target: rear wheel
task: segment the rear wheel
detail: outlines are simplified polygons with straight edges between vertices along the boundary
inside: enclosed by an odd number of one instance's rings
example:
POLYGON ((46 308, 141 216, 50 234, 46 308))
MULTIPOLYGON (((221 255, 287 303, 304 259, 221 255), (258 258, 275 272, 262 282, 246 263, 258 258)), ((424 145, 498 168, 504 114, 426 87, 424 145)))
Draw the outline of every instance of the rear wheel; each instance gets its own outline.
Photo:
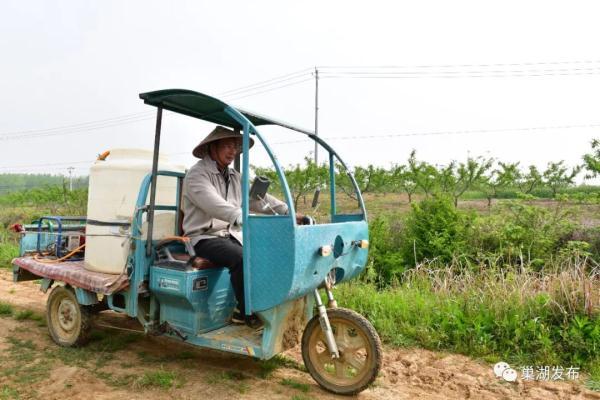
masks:
POLYGON ((333 331, 340 355, 339 359, 332 358, 327 346, 325 336, 320 324, 318 315, 310 320, 304 332, 302 339, 302 353, 304 362, 309 372, 318 384, 327 390, 337 394, 352 395, 360 392, 369 386, 376 378, 382 363, 382 346, 378 335, 371 323, 359 314, 351 310, 340 308, 326 310, 333 331))
POLYGON ((73 290, 63 286, 55 286, 51 292, 47 301, 46 313, 49 332, 54 342, 61 346, 68 347, 74 347, 82 345, 87 342, 91 326, 91 322, 90 311, 85 307, 80 305, 73 290))

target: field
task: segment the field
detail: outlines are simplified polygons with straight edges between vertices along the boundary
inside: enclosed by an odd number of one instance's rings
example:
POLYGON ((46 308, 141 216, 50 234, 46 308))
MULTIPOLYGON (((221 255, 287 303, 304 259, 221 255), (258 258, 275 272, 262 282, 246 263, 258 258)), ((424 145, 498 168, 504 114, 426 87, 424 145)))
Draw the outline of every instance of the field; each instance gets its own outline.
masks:
MULTIPOLYGON (((412 195, 412 204, 405 193, 364 193, 370 224, 369 267, 359 279, 336 288, 336 297, 341 305, 355 309, 372 321, 385 343, 385 365, 375 385, 360 396, 365 399, 438 398, 600 398, 600 352, 600 206, 594 197, 553 199, 545 198, 495 199, 490 203, 478 193, 466 193, 455 208, 452 200, 441 196, 412 195), (522 379, 525 369, 535 370, 534 379, 513 384, 494 378, 491 366, 500 360, 510 363, 522 379), (577 369, 577 375, 555 381, 536 377, 541 367, 577 369)), ((0 379, 0 399, 17 398, 99 397, 106 398, 192 398, 200 392, 219 398, 279 398, 283 399, 336 398, 320 389, 304 370, 298 348, 271 362, 257 362, 225 354, 194 349, 129 331, 121 331, 99 326, 90 346, 79 350, 59 349, 50 341, 44 323, 44 296, 34 283, 12 284, 9 269, 0 270, 0 346, 5 369, 0 379)), ((85 215, 86 193, 82 188, 69 193, 59 188, 53 193, 47 191, 18 193, 2 198, 0 262, 5 269, 16 254, 17 238, 5 229, 13 222, 25 222, 44 214, 85 215)), ((311 194, 298 197, 298 209, 325 223, 329 200, 324 193, 316 210, 311 207, 311 194)), ((100 324, 138 329, 132 322, 108 312, 101 315, 100 324)), ((356 210, 356 200, 340 194, 340 210, 356 210)))
MULTIPOLYGON (((210 398, 299 400, 344 398, 321 390, 304 369, 298 348, 266 362, 256 361, 227 353, 198 349, 161 338, 147 337, 135 332, 105 328, 109 325, 127 329, 139 329, 132 321, 112 313, 103 313, 90 343, 82 349, 59 348, 49 338, 43 316, 46 296, 40 292, 36 283, 13 284, 9 271, 0 270, 0 357, 3 367, 0 373, 0 399, 124 399, 181 399, 210 398)), ((399 347, 389 343, 385 348, 383 369, 375 384, 360 395, 359 399, 446 399, 455 400, 468 398, 483 399, 595 399, 600 397, 584 387, 584 379, 558 382, 529 381, 510 384, 494 377, 489 363, 448 352, 423 350, 415 347, 399 347)))

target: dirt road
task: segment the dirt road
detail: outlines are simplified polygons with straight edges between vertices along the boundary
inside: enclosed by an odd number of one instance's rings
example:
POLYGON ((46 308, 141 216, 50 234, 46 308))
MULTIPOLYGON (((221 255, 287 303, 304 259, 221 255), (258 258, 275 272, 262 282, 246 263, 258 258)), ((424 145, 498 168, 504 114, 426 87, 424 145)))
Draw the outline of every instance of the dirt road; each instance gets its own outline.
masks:
MULTIPOLYGON (((299 348, 268 362, 262 362, 229 354, 199 349, 162 338, 147 337, 133 332, 96 326, 92 341, 84 349, 66 349, 57 347, 49 338, 44 322, 39 317, 44 311, 46 297, 35 283, 13 283, 10 271, 0 269, 0 302, 12 304, 14 309, 12 317, 5 311, 0 317, 0 399, 120 399, 282 399, 293 400, 346 398, 323 391, 303 369, 299 348)), ((586 390, 580 382, 554 382, 532 381, 511 383, 495 378, 491 366, 463 356, 411 349, 394 349, 386 347, 383 371, 374 386, 357 396, 361 400, 381 399, 600 399, 600 394, 586 390)), ((137 329, 136 322, 110 312, 104 312, 99 319, 99 325, 115 325, 127 329, 137 329)))

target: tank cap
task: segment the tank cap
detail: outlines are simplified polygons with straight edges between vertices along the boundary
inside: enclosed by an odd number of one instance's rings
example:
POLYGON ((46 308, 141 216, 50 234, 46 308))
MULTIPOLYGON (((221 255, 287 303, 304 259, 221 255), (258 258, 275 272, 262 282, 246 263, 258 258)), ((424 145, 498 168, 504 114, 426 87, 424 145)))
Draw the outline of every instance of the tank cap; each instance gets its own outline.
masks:
POLYGON ((97 160, 99 160, 103 161, 110 155, 110 151, 104 151, 104 152, 98 155, 97 160))

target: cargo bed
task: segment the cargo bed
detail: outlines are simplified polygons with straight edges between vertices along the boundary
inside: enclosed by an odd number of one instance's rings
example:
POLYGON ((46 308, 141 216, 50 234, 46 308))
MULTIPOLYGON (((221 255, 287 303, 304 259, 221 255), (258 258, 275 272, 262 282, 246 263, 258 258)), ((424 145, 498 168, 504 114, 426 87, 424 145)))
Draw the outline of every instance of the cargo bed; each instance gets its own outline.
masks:
POLYGON ((100 294, 109 295, 124 289, 128 287, 129 281, 126 274, 111 274, 89 271, 85 269, 83 260, 75 261, 66 261, 50 263, 40 261, 31 256, 25 256, 13 259, 14 277, 15 281, 20 280, 31 280, 25 276, 34 275, 36 277, 49 279, 64 282, 76 287, 88 290, 100 294), (21 277, 25 279, 18 279, 21 277))

